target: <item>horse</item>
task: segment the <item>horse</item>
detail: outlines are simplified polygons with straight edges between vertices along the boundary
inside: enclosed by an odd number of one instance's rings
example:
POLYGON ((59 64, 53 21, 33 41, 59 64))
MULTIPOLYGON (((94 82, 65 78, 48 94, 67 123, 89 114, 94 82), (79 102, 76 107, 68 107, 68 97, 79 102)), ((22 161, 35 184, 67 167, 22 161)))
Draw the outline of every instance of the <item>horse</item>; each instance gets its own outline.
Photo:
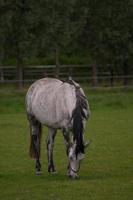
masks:
POLYGON ((40 153, 40 146, 42 129, 42 125, 48 126, 48 135, 46 141, 47 146, 48 168, 48 172, 52 173, 56 173, 53 158, 53 154, 54 140, 58 129, 61 129, 64 137, 66 148, 66 152, 68 159, 67 175, 72 178, 77 178, 81 160, 84 159, 85 149, 89 144, 90 142, 84 143, 84 138, 85 124, 90 115, 90 111, 88 102, 83 90, 80 85, 71 79, 64 81, 54 78, 42 78, 33 83, 29 88, 27 92, 25 101, 26 103, 26 109, 30 127, 30 157, 36 159, 36 173, 38 176, 41 172, 40 153))

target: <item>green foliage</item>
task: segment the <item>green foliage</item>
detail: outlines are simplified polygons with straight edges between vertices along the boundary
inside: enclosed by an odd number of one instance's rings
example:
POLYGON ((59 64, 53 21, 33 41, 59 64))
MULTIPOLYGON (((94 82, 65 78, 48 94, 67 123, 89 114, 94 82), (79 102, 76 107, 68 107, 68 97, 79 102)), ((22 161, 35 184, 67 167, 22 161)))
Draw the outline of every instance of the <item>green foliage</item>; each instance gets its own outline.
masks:
POLYGON ((116 64, 116 62, 121 62, 126 58, 130 59, 132 57, 133 43, 132 38, 133 24, 132 22, 133 8, 130 1, 125 1, 127 0, 122 1, 116 0, 108 1, 90 1, 92 0, 88 1, 88 11, 86 24, 83 32, 83 36, 84 42, 86 45, 92 56, 93 57, 98 61, 96 62, 105 63, 116 64))
MULTIPOLYGON (((99 1, 89 0, 90 1, 82 0, 63 0, 59 1, 55 0, 19 0, 21 1, 13 0, 0 0, 0 24, 1 22, 0 31, 0 39, 1 43, 0 48, 0 63, 11 63, 6 60, 16 60, 16 63, 22 64, 27 60, 31 60, 32 63, 39 58, 41 63, 44 58, 52 56, 55 57, 55 51, 57 51, 59 60, 67 55, 68 57, 65 64, 69 62, 69 57, 77 57, 84 56, 89 57, 89 63, 96 64, 102 64, 105 69, 108 69, 107 64, 110 64, 109 70, 121 71, 124 74, 128 75, 132 71, 133 55, 133 20, 132 22, 133 14, 133 8, 132 1, 128 0, 118 1, 120 0, 103 0, 99 1)), ((55 63, 55 59, 51 59, 51 64, 55 63)), ((65 60, 61 59, 65 62, 65 60)))

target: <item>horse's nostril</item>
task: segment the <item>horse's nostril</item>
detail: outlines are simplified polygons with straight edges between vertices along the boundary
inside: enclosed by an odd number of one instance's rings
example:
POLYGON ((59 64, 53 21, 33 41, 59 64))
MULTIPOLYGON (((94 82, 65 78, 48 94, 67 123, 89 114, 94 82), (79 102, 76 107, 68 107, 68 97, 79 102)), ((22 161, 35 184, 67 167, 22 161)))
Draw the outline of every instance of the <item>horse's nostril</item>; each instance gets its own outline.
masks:
POLYGON ((78 178, 78 176, 75 176, 69 175, 69 178, 72 180, 74 180, 78 178))
POLYGON ((71 156, 69 157, 70 161, 73 161, 73 157, 71 156))

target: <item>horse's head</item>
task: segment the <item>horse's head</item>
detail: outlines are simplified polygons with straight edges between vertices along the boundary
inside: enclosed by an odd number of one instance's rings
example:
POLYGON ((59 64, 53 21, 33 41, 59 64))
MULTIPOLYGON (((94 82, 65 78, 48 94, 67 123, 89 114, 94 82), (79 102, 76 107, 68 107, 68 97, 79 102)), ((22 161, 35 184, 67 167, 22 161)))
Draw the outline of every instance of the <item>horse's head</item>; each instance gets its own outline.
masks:
MULTIPOLYGON (((77 174, 80 168, 80 167, 81 160, 83 160, 85 156, 84 153, 78 152, 80 153, 76 153, 76 145, 75 143, 71 145, 69 149, 68 159, 69 159, 68 175, 70 178, 74 178, 74 179, 78 177, 78 176, 77 174)), ((85 143, 84 147, 86 148, 90 143, 90 141, 86 143, 85 143)))

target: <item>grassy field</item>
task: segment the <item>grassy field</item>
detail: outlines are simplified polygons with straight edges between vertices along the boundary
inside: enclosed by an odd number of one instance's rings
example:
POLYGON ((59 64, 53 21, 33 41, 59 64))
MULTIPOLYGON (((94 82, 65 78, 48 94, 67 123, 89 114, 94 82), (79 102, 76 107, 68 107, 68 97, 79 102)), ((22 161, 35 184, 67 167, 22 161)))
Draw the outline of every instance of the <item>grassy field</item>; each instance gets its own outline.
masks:
POLYGON ((25 92, 18 92, 8 88, 0 90, 0 199, 3 200, 81 200, 133 200, 133 91, 124 91, 120 90, 112 91, 89 91, 85 86, 85 90, 89 100, 91 109, 91 117, 87 124, 85 138, 93 140, 90 148, 86 150, 86 156, 83 162, 82 162, 78 180, 72 181, 66 175, 67 159, 66 159, 64 142, 61 133, 59 132, 56 138, 54 155, 56 167, 58 172, 56 175, 49 175, 47 171, 46 146, 45 143, 47 129, 43 128, 42 152, 41 159, 43 172, 41 176, 36 176, 34 172, 34 161, 30 159, 28 155, 29 139, 29 129, 24 107, 24 98, 25 92))

